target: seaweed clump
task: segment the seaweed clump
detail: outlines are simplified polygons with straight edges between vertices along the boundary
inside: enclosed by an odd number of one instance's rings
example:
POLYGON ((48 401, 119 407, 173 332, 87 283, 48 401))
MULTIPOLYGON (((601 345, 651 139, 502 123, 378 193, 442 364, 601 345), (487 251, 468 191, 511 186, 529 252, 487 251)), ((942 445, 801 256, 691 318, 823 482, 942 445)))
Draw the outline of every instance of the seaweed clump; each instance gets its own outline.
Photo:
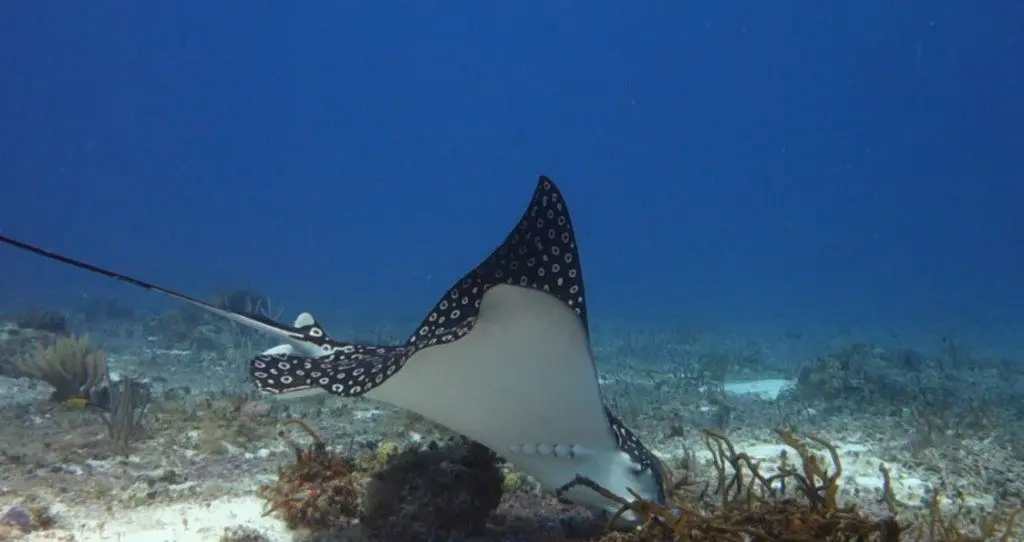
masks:
POLYGON ((714 431, 704 430, 705 443, 710 452, 717 477, 713 486, 709 481, 695 497, 678 485, 673 488, 673 502, 665 506, 648 501, 633 492, 634 502, 621 498, 585 477, 578 477, 561 490, 581 484, 620 504, 621 508, 609 521, 609 526, 622 514, 631 511, 643 520, 643 525, 636 532, 611 534, 607 539, 624 542, 667 541, 748 542, 896 542, 900 541, 965 542, 988 540, 1016 541, 1012 529, 1020 512, 1012 513, 1002 521, 983 520, 980 536, 965 534, 957 521, 942 517, 936 496, 924 525, 901 524, 887 469, 879 467, 884 480, 882 502, 888 510, 888 517, 873 520, 855 504, 839 505, 838 498, 842 467, 836 447, 822 438, 809 436, 803 438, 827 449, 831 465, 809 449, 807 443, 788 430, 775 429, 781 441, 799 456, 799 465, 784 462, 775 474, 763 474, 758 461, 736 450, 727 437, 714 431))
POLYGON ((278 481, 260 488, 260 496, 268 502, 263 516, 277 512, 290 529, 304 528, 313 531, 324 531, 342 529, 354 523, 360 516, 360 490, 363 481, 352 458, 328 450, 327 443, 303 421, 291 420, 285 425, 299 425, 312 439, 312 443, 304 447, 299 445, 282 430, 279 434, 292 446, 296 457, 295 463, 279 468, 278 481))
POLYGON ((22 537, 21 535, 50 529, 55 525, 56 520, 49 507, 44 505, 35 504, 28 506, 13 506, 0 516, 0 540, 11 540, 22 537))

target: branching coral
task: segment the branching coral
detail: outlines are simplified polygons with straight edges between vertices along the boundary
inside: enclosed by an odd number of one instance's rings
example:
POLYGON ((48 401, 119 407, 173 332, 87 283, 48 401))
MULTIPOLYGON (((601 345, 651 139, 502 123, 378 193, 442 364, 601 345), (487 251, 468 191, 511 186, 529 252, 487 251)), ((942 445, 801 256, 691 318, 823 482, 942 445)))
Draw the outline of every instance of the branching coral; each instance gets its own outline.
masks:
POLYGON ((742 452, 737 452, 727 436, 711 431, 705 431, 705 443, 711 453, 717 479, 714 489, 708 483, 696 497, 675 495, 672 504, 664 506, 644 500, 634 493, 635 501, 629 501, 618 497, 587 478, 579 477, 567 486, 583 485, 622 505, 619 513, 611 521, 629 510, 647 521, 636 533, 612 535, 617 540, 636 542, 647 541, 768 542, 895 542, 900 541, 965 542, 980 540, 1015 540, 1012 530, 1020 511, 1004 516, 993 515, 981 525, 981 538, 964 535, 961 524, 943 517, 936 499, 926 524, 920 527, 901 525, 887 470, 881 469, 884 480, 883 502, 889 507, 889 517, 879 520, 870 518, 855 505, 841 506, 838 501, 839 481, 842 471, 839 455, 834 445, 819 437, 805 436, 803 440, 787 430, 775 429, 781 441, 795 452, 799 459, 799 465, 784 464, 776 474, 763 474, 758 462, 742 452), (830 457, 828 463, 809 449, 807 441, 825 447, 830 457))
POLYGON ((331 530, 347 527, 360 516, 360 489, 362 485, 361 475, 357 471, 355 462, 348 457, 329 451, 326 442, 301 420, 291 420, 285 425, 299 425, 312 439, 312 443, 305 447, 299 445, 282 430, 280 434, 293 448, 296 458, 296 463, 280 468, 277 482, 261 487, 260 496, 268 501, 265 515, 277 512, 290 528, 305 528, 315 531, 331 530))
MULTIPOLYGON (((1024 513, 1024 509, 1016 509, 1005 513, 995 512, 982 517, 978 525, 972 529, 968 529, 963 520, 965 510, 961 495, 960 502, 952 514, 944 514, 942 510, 943 494, 937 491, 932 494, 922 525, 918 528, 913 529, 914 541, 963 542, 981 542, 988 541, 1011 542, 1020 540, 1015 531, 1018 518, 1024 513), (971 535, 965 534, 968 530, 973 531, 971 535)), ((891 483, 888 472, 882 469, 886 487, 891 483)))
POLYGON ((127 455, 131 446, 142 434, 142 422, 151 397, 150 389, 142 382, 134 378, 125 378, 109 386, 109 397, 107 410, 101 412, 101 416, 108 429, 109 437, 119 453, 127 455))

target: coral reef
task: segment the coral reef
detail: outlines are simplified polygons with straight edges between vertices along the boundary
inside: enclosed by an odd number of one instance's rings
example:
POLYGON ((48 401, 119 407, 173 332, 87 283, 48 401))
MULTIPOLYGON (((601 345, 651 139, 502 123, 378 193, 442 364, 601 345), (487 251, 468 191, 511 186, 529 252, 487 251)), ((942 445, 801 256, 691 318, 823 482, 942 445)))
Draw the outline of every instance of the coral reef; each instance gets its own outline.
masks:
MULTIPOLYGON (((140 333, 162 348, 183 351, 222 351, 226 349, 253 346, 257 351, 267 348, 274 343, 265 335, 252 329, 224 319, 190 305, 183 305, 172 310, 147 317, 140 324, 140 333)), ((209 302, 213 305, 245 314, 249 314, 259 319, 279 319, 282 313, 281 307, 275 304, 265 295, 255 291, 243 288, 226 290, 214 296, 209 302)))
POLYGON ((68 332, 68 324, 66 316, 60 312, 52 310, 31 310, 14 317, 14 322, 17 327, 24 329, 30 329, 49 332, 56 334, 64 334, 68 332))
POLYGON ((262 317, 277 320, 282 316, 283 309, 274 303, 267 295, 248 288, 236 288, 219 292, 211 302, 216 306, 239 313, 256 315, 262 317))
POLYGON ((96 296, 78 296, 70 310, 71 317, 88 324, 95 324, 120 321, 125 322, 131 322, 138 317, 137 310, 119 299, 96 296))
POLYGON ((1000 359, 973 358, 961 343, 944 336, 941 354, 931 357, 919 351, 905 348, 884 348, 865 343, 854 343, 832 354, 820 356, 800 369, 797 378, 797 392, 803 400, 823 402, 842 407, 844 403, 853 403, 862 409, 877 404, 886 407, 897 404, 925 409, 960 409, 966 406, 962 401, 969 399, 979 402, 1020 404, 1024 394, 1021 390, 1006 386, 1007 382, 1024 376, 1024 365, 1000 359))
POLYGON ((19 369, 19 363, 22 358, 33 355, 38 349, 52 346, 61 336, 52 332, 22 328, 10 322, 0 323, 0 376, 12 378, 18 378, 22 376, 19 369))
POLYGON ((185 305, 170 311, 155 315, 145 320, 142 324, 142 333, 148 337, 155 338, 156 345, 162 348, 184 350, 215 350, 220 347, 219 340, 230 327, 229 324, 213 317, 208 313, 190 305, 185 305))

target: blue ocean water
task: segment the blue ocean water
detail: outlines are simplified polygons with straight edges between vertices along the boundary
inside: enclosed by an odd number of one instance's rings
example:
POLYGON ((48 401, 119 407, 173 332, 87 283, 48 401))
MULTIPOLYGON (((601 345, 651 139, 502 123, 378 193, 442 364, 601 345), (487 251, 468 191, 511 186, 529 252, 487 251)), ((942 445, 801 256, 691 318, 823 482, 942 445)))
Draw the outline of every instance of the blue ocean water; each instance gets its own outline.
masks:
MULTIPOLYGON (((3 5, 0 102, 3 232, 197 294, 235 283, 258 288, 292 308, 338 317, 347 313, 418 314, 463 268, 485 254, 519 211, 539 172, 557 178, 574 203, 595 311, 602 317, 642 322, 691 318, 791 328, 825 325, 911 329, 951 328, 997 341, 1024 326, 1023 229, 1018 213, 1024 194, 1021 8, 1012 3, 975 8, 959 2, 826 4, 772 3, 645 3, 470 5, 335 3, 294 5, 90 3, 62 7, 18 2, 3 5)), ((123 289, 4 250, 3 304, 35 304, 98 288, 123 289)))
MULTIPOLYGON (((403 338, 452 282, 488 254, 520 215, 540 174, 552 176, 570 202, 586 273, 591 323, 599 340, 617 344, 623 336, 693 328, 715 334, 723 345, 794 366, 858 340, 937 352, 952 334, 976 355, 1024 362, 1024 5, 1011 2, 587 2, 396 2, 185 2, 4 2, 0 10, 0 234, 204 298, 235 288, 253 289, 273 300, 288 321, 310 310, 330 329, 386 329, 403 338)), ((145 311, 173 311, 176 302, 0 245, 0 313, 39 308, 67 310, 93 299, 113 298, 145 311)))

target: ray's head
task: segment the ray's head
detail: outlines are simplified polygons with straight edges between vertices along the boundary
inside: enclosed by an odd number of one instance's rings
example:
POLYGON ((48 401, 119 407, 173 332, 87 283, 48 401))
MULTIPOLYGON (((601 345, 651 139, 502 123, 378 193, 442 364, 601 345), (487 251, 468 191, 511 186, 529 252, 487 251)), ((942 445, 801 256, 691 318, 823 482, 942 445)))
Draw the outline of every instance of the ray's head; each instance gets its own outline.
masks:
MULTIPOLYGON (((624 424, 608 410, 608 416, 617 439, 620 451, 617 456, 603 461, 604 468, 594 473, 593 481, 605 489, 627 501, 634 501, 638 497, 645 501, 660 505, 667 505, 668 496, 667 488, 671 483, 670 475, 663 462, 648 449, 624 424)), ((591 504, 589 507, 596 515, 609 517, 615 516, 622 506, 618 503, 603 498, 597 505, 591 504)), ((631 512, 626 512, 618 517, 615 523, 616 528, 630 528, 642 523, 645 518, 639 518, 631 512)))

